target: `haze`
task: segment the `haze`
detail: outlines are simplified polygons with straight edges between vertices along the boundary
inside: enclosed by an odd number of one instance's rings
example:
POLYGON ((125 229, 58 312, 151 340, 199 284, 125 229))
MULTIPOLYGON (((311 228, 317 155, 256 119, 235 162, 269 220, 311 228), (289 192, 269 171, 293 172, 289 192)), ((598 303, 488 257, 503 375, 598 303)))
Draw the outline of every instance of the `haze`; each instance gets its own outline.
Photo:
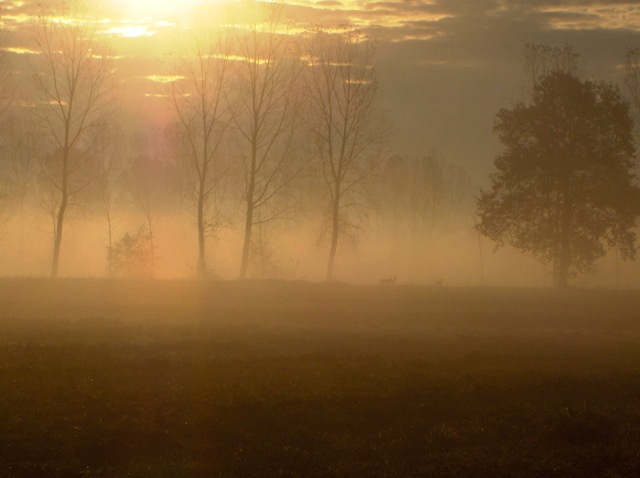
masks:
MULTIPOLYGON (((437 164, 445 186, 417 231, 409 216, 392 219, 379 198, 366 206, 355 242, 347 240, 339 246, 335 279, 374 283, 393 275, 401 283, 462 285, 549 285, 548 270, 528 257, 508 248, 495 252, 492 243, 478 236, 474 228, 475 198, 480 188, 487 185, 492 163, 501 148, 492 129, 497 111, 524 97, 528 85, 522 68, 525 44, 571 45, 580 55, 581 66, 591 77, 621 85, 625 50, 640 45, 640 8, 629 2, 539 2, 483 0, 470 2, 431 1, 421 2, 282 2, 294 36, 311 25, 333 26, 352 25, 377 42, 375 65, 382 95, 382 108, 387 111, 391 128, 385 145, 384 158, 430 158, 437 164)), ((206 2, 159 2, 103 0, 87 3, 87 14, 95 20, 98 36, 108 44, 118 85, 120 107, 118 125, 124 157, 140 154, 160 163, 171 162, 163 137, 176 118, 166 98, 166 58, 185 37, 206 2), (142 153, 134 137, 146 137, 142 153)), ((261 233, 268 237, 270 266, 252 270, 253 277, 323 280, 328 244, 322 233, 322 207, 315 206, 267 225, 261 233)), ((50 219, 37 200, 20 211, 4 207, 0 272, 4 275, 48 275, 52 241, 50 219)), ((8 117, 25 118, 31 105, 32 65, 39 56, 30 31, 42 2, 4 1, 1 12, 6 37, 4 48, 16 87, 8 117)), ((153 212, 156 257, 155 278, 191 277, 195 274, 197 240, 194 216, 187 206, 180 210, 157 203, 153 212)), ((61 255, 61 275, 102 277, 108 272, 104 251, 107 243, 103 217, 96 208, 81 208, 70 214, 61 255)), ((242 247, 242 200, 238 185, 230 182, 225 197, 229 225, 208 240, 207 261, 217 278, 236 279, 242 247)), ((580 278, 577 285, 634 287, 640 284, 640 269, 635 262, 622 263, 612 253, 597 263, 598 273, 580 278)), ((130 205, 118 211, 118 220, 113 232, 116 240, 145 224, 144 213, 130 205)), ((222 13, 226 6, 221 1, 206 4, 222 13)))
POLYGON ((549 0, 285 0, 281 2, 181 0, 0 1, 0 477, 96 477, 456 477, 640 476, 640 263, 637 259, 640 187, 637 155, 640 119, 640 7, 631 1, 549 0))

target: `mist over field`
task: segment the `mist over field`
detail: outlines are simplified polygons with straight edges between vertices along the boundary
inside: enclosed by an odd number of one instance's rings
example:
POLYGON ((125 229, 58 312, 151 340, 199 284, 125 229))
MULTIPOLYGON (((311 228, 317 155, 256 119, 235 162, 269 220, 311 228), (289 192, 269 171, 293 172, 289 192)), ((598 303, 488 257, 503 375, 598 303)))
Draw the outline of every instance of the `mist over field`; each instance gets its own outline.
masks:
MULTIPOLYGON (((467 11, 436 2, 430 6, 389 6, 387 25, 376 21, 379 5, 361 11, 356 2, 342 6, 208 2, 189 2, 179 9, 167 5, 104 1, 80 8, 72 2, 65 7, 10 1, 2 12, 6 23, 0 70, 3 87, 0 177, 0 275, 17 276, 188 278, 192 277, 327 280, 373 284, 394 276, 399 284, 459 286, 508 285, 543 287, 557 283, 558 251, 533 233, 483 229, 479 198, 491 190, 494 160, 503 153, 496 127, 499 109, 536 97, 531 87, 552 72, 602 79, 620 94, 632 122, 640 111, 632 81, 639 72, 633 47, 638 32, 610 20, 611 12, 598 10, 589 17, 599 28, 583 30, 562 20, 561 10, 527 8, 521 37, 483 38, 482 57, 472 62, 457 40, 468 40, 464 25, 477 24, 512 33, 515 10, 506 5, 494 13, 488 4, 467 11), (64 39, 75 36, 85 41, 74 54, 91 66, 77 76, 64 76, 64 39), (75 15, 85 19, 64 29, 58 19, 75 15), (619 59, 603 61, 604 44, 609 52, 619 46, 619 59), (601 39, 587 43, 586 32, 601 39), (322 18, 322 25, 309 24, 311 18, 322 18), (255 74, 265 67, 273 76, 255 74), (427 23, 408 25, 413 18, 427 23), (343 115, 325 115, 334 109, 343 115)), ((631 253, 637 228, 633 214, 615 224, 595 224, 571 249, 576 252, 589 242, 585 258, 571 259, 566 275, 575 287, 637 287, 640 277, 631 253)), ((532 209, 521 215, 523 222, 536 215, 532 209)), ((621 203, 636 203, 631 192, 621 203)), ((582 217, 599 217, 590 209, 582 217)))
POLYGON ((640 228, 640 7, 624 0, 529 2, 483 0, 427 2, 154 0, 43 1, 5 0, 0 4, 0 477, 54 477, 541 477, 640 477, 640 228))
POLYGON ((565 476, 635 475, 640 466, 637 454, 640 407, 638 295, 635 291, 490 288, 358 285, 293 281, 134 281, 75 279, 0 279, 0 367, 0 472, 6 476, 150 476, 359 476, 546 476, 559 473, 565 476))
MULTIPOLYGON (((550 269, 512 249, 495 250, 492 244, 484 238, 478 239, 477 232, 469 225, 461 225, 456 233, 436 232, 423 238, 410 239, 392 231, 375 231, 375 222, 355 244, 346 246, 339 257, 337 280, 360 284, 379 284, 384 277, 397 276, 397 284, 434 286, 442 279, 442 286, 502 286, 547 287, 551 285, 550 269)), ((316 220, 295 220, 270 229, 269 236, 273 249, 268 264, 255 264, 251 278, 317 281, 323 281, 326 258, 326 243, 320 240, 316 220)), ((39 277, 48 275, 51 250, 51 234, 41 210, 5 221, 0 254, 0 275, 7 277, 39 277)), ((155 217, 156 256, 154 277, 158 279, 190 279, 195 277, 195 261, 193 246, 197 240, 191 215, 185 214, 160 214, 155 217)), ((62 262, 62 277, 102 278, 108 276, 106 229, 101 219, 80 217, 70 220, 62 262)), ((582 277, 573 283, 575 287, 634 288, 639 286, 640 266, 635 262, 616 261, 615 252, 597 262, 598 272, 582 277)), ((241 245, 241 233, 236 229, 230 228, 212 242, 209 254, 213 277, 223 280, 236 279, 241 245)), ((134 231, 145 221, 142 216, 121 217, 117 231, 134 231)))

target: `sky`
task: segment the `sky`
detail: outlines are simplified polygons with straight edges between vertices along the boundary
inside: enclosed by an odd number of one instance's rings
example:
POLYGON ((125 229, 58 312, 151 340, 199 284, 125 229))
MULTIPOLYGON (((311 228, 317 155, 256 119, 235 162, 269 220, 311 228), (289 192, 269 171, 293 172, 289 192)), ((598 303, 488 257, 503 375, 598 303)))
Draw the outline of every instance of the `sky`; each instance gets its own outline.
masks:
MULTIPOLYGON (((287 15, 303 25, 355 25, 378 42, 378 72, 384 95, 384 104, 390 115, 393 127, 389 148, 390 153, 421 155, 436 149, 444 159, 464 166, 480 185, 486 184, 493 160, 500 147, 492 130, 495 115, 500 108, 508 107, 524 97, 526 84, 523 66, 524 47, 527 43, 572 46, 581 56, 582 67, 589 77, 620 83, 626 48, 640 47, 640 5, 632 1, 602 0, 483 0, 379 1, 369 2, 328 0, 312 1, 298 0, 284 3, 287 15)), ((202 2, 198 0, 94 0, 85 2, 98 24, 98 30, 110 44, 119 73, 122 77, 127 117, 133 122, 161 123, 167 118, 167 107, 159 96, 162 57, 171 49, 178 28, 188 22, 190 12, 202 2)), ((0 0, 3 28, 9 31, 6 47, 14 61, 17 77, 24 73, 33 49, 29 36, 29 26, 43 1, 0 0)))

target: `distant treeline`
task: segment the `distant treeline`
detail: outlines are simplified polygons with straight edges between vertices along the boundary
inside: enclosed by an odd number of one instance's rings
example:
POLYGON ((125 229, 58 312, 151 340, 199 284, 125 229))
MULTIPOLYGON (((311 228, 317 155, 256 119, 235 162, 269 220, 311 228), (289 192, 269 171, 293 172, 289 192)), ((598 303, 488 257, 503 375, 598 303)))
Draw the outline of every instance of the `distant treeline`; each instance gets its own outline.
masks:
MULTIPOLYGON (((126 110, 136 105, 122 105, 113 54, 96 33, 95 23, 68 5, 42 14, 30 29, 36 50, 30 85, 13 85, 7 54, 0 56, 3 127, 0 133, 0 189, 3 218, 35 209, 45 212, 52 241, 51 276, 56 278, 64 261, 73 261, 73 251, 64 251, 63 242, 71 216, 87 213, 104 225, 105 238, 105 275, 154 277, 158 218, 167 212, 190 215, 197 239, 193 244, 194 274, 204 278, 216 273, 207 250, 213 240, 232 228, 241 238, 237 277, 267 276, 275 246, 270 233, 275 223, 312 224, 326 250, 326 279, 332 281, 340 248, 369 233, 406 238, 425 247, 432 233, 465 229, 532 254, 543 263, 552 263, 555 284, 563 285, 577 273, 592 271, 594 261, 613 247, 624 258, 634 258, 637 195, 632 108, 615 87, 582 80, 577 54, 571 49, 529 44, 525 54, 525 69, 532 93, 528 100, 498 114, 495 128, 506 151, 498 156, 490 190, 480 191, 464 169, 434 152, 421 156, 399 156, 389 151, 387 138, 392 126, 382 104, 382 90, 377 82, 375 42, 353 28, 312 28, 300 33, 278 5, 256 2, 209 16, 204 9, 199 19, 177 33, 176 49, 162 61, 163 74, 157 76, 168 117, 166 125, 125 128, 126 110), (123 228, 123 216, 138 218, 123 228)), ((625 90, 634 106, 640 110, 639 50, 628 50, 625 90)), ((478 252, 482 268, 482 245, 478 234, 478 252)))

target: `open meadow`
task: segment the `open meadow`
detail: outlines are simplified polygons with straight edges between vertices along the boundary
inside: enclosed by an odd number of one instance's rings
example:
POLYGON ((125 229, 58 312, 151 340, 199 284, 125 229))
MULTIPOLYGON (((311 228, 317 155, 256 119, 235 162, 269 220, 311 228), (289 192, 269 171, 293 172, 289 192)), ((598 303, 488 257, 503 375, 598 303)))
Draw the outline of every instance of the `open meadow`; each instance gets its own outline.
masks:
POLYGON ((303 477, 520 476, 640 476, 640 293, 620 290, 554 290, 391 286, 358 286, 338 283, 270 282, 227 282, 1 279, 0 284, 0 477, 130 476, 135 477, 219 477, 296 476, 303 477))

